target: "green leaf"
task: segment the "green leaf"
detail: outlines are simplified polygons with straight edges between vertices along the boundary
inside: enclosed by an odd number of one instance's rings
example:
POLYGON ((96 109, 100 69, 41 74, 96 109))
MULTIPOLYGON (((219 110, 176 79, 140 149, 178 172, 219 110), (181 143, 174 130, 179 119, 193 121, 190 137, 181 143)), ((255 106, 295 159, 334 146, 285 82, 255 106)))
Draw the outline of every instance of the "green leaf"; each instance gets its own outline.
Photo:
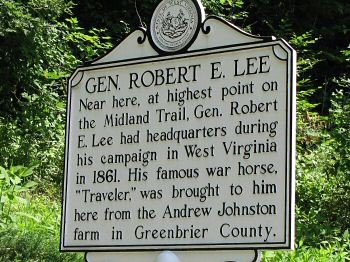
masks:
POLYGON ((21 183, 21 181, 22 181, 20 177, 16 176, 12 177, 10 179, 13 185, 17 185, 21 183))
POLYGON ((33 170, 36 168, 37 168, 38 165, 33 165, 35 166, 32 166, 28 168, 24 168, 23 167, 24 171, 21 175, 21 177, 27 177, 33 174, 33 170))
POLYGON ((4 168, 0 166, 0 179, 4 179, 7 180, 9 179, 9 175, 5 168, 4 168))
POLYGON ((31 219, 39 223, 42 221, 38 218, 34 216, 29 214, 30 213, 20 212, 16 212, 17 215, 31 219))
POLYGON ((36 187, 37 185, 37 183, 33 181, 30 181, 26 183, 23 187, 27 188, 25 189, 30 189, 36 187))

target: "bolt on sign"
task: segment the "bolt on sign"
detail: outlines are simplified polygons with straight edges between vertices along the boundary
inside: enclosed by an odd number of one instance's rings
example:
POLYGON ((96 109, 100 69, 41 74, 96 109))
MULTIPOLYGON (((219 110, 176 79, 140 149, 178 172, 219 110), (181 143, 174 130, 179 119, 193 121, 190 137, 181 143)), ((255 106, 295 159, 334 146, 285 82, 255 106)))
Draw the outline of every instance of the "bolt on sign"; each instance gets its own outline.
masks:
POLYGON ((292 249, 294 233, 295 91, 296 52, 282 39, 252 35, 216 16, 205 17, 202 5, 197 0, 163 0, 155 10, 149 28, 135 30, 105 56, 76 69, 69 81, 68 94, 64 188, 61 245, 63 251, 137 251, 174 250, 292 249))

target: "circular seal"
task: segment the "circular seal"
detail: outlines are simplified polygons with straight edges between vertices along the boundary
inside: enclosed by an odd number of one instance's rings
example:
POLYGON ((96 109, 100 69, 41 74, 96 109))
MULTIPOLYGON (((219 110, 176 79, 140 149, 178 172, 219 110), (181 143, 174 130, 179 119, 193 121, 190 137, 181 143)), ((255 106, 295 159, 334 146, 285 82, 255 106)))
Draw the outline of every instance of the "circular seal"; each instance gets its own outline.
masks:
POLYGON ((157 7, 153 14, 151 22, 150 31, 152 41, 155 46, 162 53, 167 53, 176 52, 187 49, 191 45, 194 38, 198 32, 202 18, 201 9, 197 1, 195 0, 163 0, 157 7))

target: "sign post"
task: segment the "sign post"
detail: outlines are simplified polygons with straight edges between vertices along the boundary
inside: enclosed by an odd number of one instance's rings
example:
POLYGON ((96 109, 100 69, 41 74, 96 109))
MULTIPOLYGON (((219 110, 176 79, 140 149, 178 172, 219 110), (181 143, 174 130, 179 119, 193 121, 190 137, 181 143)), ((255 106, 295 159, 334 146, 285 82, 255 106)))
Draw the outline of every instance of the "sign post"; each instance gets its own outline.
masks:
POLYGON ((64 191, 62 220, 61 251, 87 251, 87 261, 110 261, 114 257, 121 261, 136 261, 138 257, 145 261, 256 261, 260 249, 294 249, 294 175, 295 141, 295 97, 296 53, 284 40, 251 35, 218 17, 205 17, 202 6, 197 0, 164 0, 157 6, 148 30, 142 29, 133 32, 107 55, 76 70, 69 80, 67 118, 64 191), (169 250, 175 253, 163 252, 169 250))

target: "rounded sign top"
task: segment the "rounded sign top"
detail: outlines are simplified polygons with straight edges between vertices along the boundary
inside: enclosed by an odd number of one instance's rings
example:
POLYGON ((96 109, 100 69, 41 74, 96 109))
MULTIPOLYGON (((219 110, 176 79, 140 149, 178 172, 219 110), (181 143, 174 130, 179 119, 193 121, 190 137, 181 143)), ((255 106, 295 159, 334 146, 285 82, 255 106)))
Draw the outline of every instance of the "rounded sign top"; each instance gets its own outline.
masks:
POLYGON ((169 53, 182 51, 187 49, 193 42, 199 30, 203 14, 202 13, 202 9, 199 3, 195 0, 164 0, 157 7, 153 14, 150 28, 151 40, 154 46, 162 53, 169 53))

